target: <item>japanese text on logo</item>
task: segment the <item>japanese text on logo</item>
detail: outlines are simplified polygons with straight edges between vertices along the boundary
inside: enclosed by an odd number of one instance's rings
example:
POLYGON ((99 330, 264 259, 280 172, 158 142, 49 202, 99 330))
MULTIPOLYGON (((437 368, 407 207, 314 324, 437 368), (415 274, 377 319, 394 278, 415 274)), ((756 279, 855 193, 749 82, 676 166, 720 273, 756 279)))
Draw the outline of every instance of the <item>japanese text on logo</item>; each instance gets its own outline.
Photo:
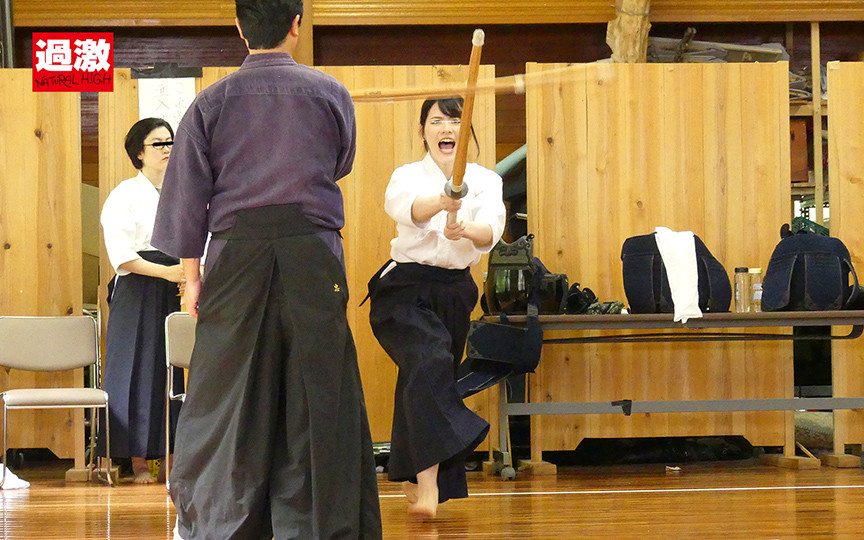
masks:
POLYGON ((54 91, 90 92, 95 91, 113 91, 113 33, 33 33, 33 92, 54 91))

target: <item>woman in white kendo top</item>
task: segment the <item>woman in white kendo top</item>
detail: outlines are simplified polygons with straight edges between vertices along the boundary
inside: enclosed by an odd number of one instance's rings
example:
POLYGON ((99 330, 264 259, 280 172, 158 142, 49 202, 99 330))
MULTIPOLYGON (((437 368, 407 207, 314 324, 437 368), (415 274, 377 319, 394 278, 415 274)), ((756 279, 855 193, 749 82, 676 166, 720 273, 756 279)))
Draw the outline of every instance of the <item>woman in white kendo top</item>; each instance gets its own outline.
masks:
MULTIPOLYGON (((109 308, 103 386, 109 396, 111 458, 131 458, 135 483, 153 483, 146 460, 165 457, 165 399, 166 371, 164 337, 164 321, 167 314, 180 309, 178 290, 184 278, 179 261, 153 248, 150 243, 162 182, 173 142, 173 131, 167 121, 157 118, 146 118, 133 125, 125 138, 125 149, 134 166, 139 170, 137 175, 118 184, 111 192, 103 205, 101 220, 107 254, 116 275, 109 286, 109 308)), ((100 427, 98 454, 105 456, 104 421, 100 427)), ((175 391, 182 392, 183 384, 182 369, 175 373, 175 391)), ((179 413, 179 403, 172 402, 172 433, 179 413)))
POLYGON ((499 241, 504 229, 506 212, 502 199, 502 180, 495 172, 470 162, 463 177, 467 192, 462 199, 451 199, 443 189, 452 176, 456 147, 460 134, 462 98, 428 99, 421 107, 419 131, 428 152, 423 160, 396 168, 385 193, 385 211, 396 221, 398 234, 391 242, 391 262, 370 284, 370 322, 376 337, 398 368, 388 474, 390 480, 401 482, 409 503, 409 512, 422 517, 435 517, 439 502, 468 496, 464 461, 485 437, 490 425, 465 406, 456 389, 456 369, 462 359, 470 318, 478 298, 478 291, 469 269, 499 241), (456 223, 447 226, 447 212, 457 211, 456 223))

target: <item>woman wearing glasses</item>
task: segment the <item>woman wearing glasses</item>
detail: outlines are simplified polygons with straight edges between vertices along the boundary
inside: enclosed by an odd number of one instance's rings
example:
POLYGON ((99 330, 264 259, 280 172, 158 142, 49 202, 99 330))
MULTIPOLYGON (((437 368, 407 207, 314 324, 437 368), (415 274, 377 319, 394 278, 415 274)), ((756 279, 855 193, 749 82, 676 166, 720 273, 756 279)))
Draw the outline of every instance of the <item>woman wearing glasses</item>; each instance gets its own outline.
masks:
POLYGON ((456 389, 456 370, 462 359, 470 318, 479 296, 469 269, 497 243, 503 233, 506 213, 502 198, 502 180, 495 172, 469 162, 464 173, 463 199, 451 199, 444 190, 452 176, 457 144, 461 134, 460 123, 463 101, 460 97, 425 101, 421 108, 419 130, 427 151, 425 159, 395 169, 385 193, 385 210, 397 223, 397 237, 391 241, 391 260, 370 283, 370 322, 376 337, 398 368, 388 474, 390 480, 401 482, 409 503, 409 512, 422 518, 435 517, 439 502, 468 496, 464 461, 485 437, 490 425, 465 406, 456 389), (447 225, 447 212, 457 212, 456 223, 447 225))
MULTIPOLYGON (((164 319, 170 313, 180 309, 178 291, 184 280, 179 261, 154 249, 150 244, 161 187, 173 143, 173 129, 164 119, 146 118, 132 125, 125 139, 125 150, 139 174, 118 184, 110 193, 103 206, 101 218, 107 254, 116 274, 109 287, 108 299, 109 307, 103 385, 109 396, 110 429, 112 457, 131 458, 135 483, 154 483, 146 460, 163 457, 165 445, 165 400, 166 370, 164 338, 164 319)), ((175 391, 182 392, 182 371, 175 375, 175 391)), ((172 417, 175 424, 180 404, 172 401, 172 417)), ((100 438, 99 453, 104 456, 104 439, 100 438)), ((104 423, 100 428, 100 435, 104 433, 104 423)))

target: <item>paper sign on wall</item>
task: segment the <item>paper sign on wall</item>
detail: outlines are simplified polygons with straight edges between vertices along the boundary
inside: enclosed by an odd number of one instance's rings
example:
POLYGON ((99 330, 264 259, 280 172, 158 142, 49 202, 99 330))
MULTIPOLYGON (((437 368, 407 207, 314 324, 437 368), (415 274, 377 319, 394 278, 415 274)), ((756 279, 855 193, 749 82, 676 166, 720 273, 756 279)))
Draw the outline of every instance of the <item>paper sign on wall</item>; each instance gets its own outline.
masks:
POLYGON ((180 121, 196 95, 194 78, 144 78, 138 79, 139 113, 139 118, 157 117, 166 120, 176 132, 180 121))

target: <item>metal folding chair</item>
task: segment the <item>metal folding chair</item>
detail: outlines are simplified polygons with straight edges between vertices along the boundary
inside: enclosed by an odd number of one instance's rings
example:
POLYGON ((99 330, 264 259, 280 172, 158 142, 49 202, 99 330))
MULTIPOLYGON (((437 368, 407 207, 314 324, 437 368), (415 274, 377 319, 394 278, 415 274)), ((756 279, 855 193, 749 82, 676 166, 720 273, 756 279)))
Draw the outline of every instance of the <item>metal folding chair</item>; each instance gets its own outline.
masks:
POLYGON ((93 408, 93 420, 91 425, 90 458, 87 468, 92 474, 96 433, 98 425, 98 409, 105 409, 106 464, 105 481, 112 486, 110 455, 110 437, 108 407, 108 394, 101 389, 98 329, 96 321, 90 316, 36 316, 32 317, 0 316, 0 367, 41 372, 60 371, 95 366, 95 374, 91 375, 90 388, 42 388, 10 389, 0 394, 3 404, 3 471, 0 486, 5 482, 8 424, 6 411, 20 409, 77 408, 93 408))
POLYGON ((182 312, 175 312, 168 315, 165 320, 166 366, 167 370, 166 385, 166 404, 165 423, 166 435, 165 439, 166 445, 165 450, 166 470, 166 488, 170 487, 170 401, 185 401, 185 393, 175 394, 173 389, 174 377, 174 367, 188 369, 195 342, 195 331, 197 320, 188 313, 182 312))

